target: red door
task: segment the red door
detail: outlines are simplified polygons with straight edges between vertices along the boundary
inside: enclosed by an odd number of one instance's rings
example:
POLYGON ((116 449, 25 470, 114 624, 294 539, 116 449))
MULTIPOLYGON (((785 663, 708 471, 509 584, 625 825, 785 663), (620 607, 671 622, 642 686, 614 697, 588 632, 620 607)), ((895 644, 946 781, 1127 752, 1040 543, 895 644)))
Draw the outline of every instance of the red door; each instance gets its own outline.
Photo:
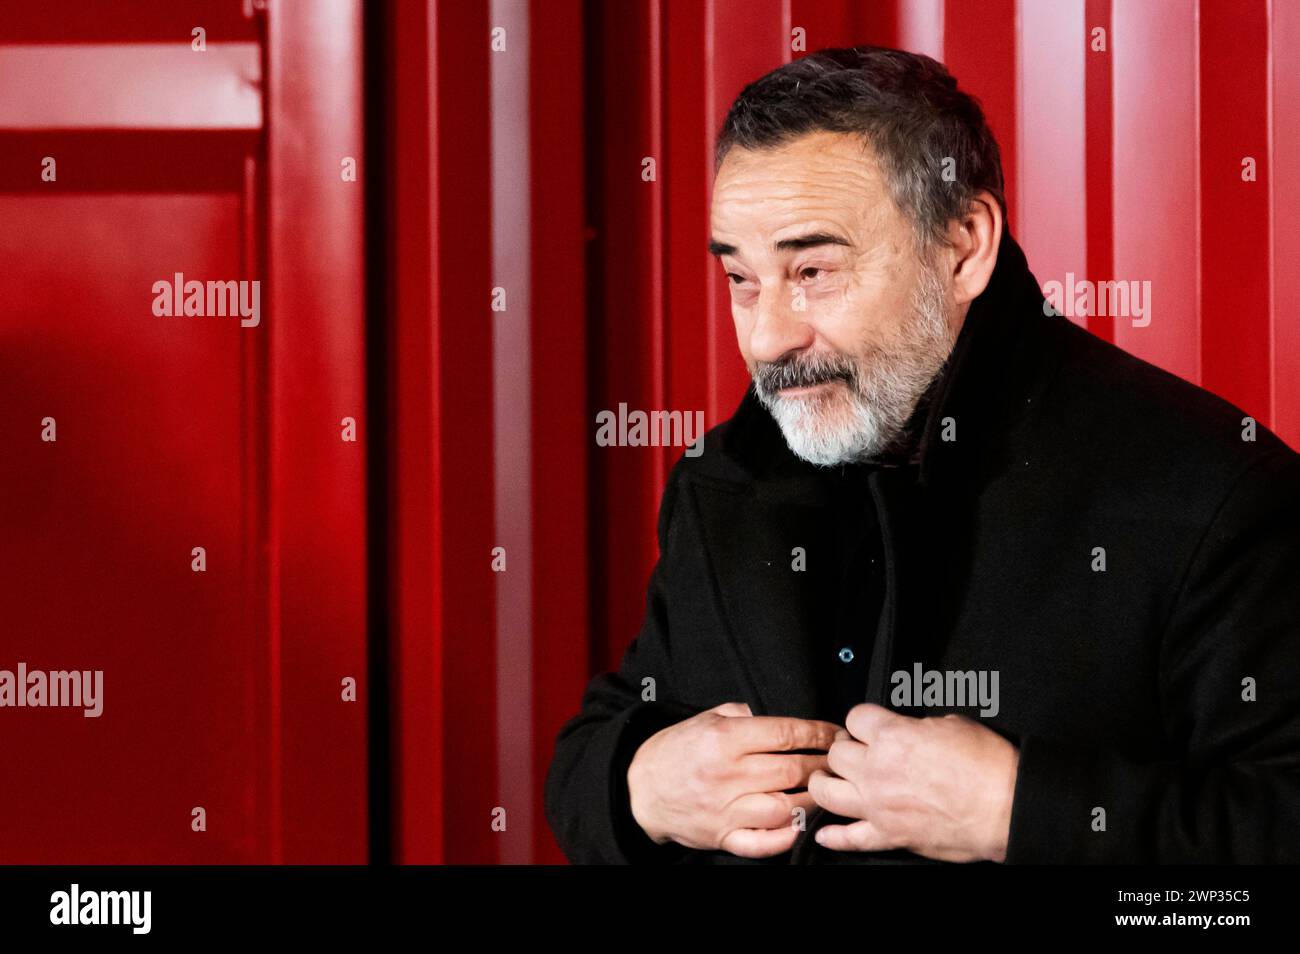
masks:
POLYGON ((346 158, 360 163, 359 12, 355 3, 325 3, 333 16, 310 18, 304 4, 276 4, 266 14, 233 3, 49 3, 11 10, 0 27, 0 423, 0 694, 5 671, 22 701, 40 703, 38 672, 76 673, 83 690, 101 687, 95 702, 47 692, 44 705, 0 706, 0 747, 7 771, 0 792, 0 863, 197 863, 366 860, 364 440, 360 185, 347 178, 346 158))

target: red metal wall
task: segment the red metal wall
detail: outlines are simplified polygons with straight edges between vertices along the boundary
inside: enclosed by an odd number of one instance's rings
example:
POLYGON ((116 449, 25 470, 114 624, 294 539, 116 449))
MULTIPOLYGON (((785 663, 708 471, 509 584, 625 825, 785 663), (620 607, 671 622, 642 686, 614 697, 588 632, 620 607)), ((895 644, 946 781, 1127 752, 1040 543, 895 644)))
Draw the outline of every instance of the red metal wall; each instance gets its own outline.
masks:
POLYGON ((0 669, 103 670, 103 714, 87 719, 79 709, 0 708, 0 745, 7 780, 0 790, 0 863, 361 862, 367 858, 364 404, 361 187, 341 179, 341 158, 361 156, 361 17, 357 1, 276 2, 263 14, 236 2, 50 2, 7 8, 0 20, 0 493, 0 669), (190 281, 261 281, 260 322, 250 327, 231 317, 161 317, 153 313, 153 283, 180 272, 190 281), (360 443, 342 441, 342 418, 358 420, 360 443), (342 679, 359 680, 359 703, 343 701, 342 679), (206 570, 191 569, 195 546, 206 551, 206 570), (55 441, 42 440, 44 418, 55 419, 55 441), (206 831, 193 830, 193 809, 206 812, 206 831), (205 30, 205 50, 191 45, 195 27, 205 30))
POLYGON ((614 666, 641 620, 660 490, 679 449, 596 446, 595 413, 619 407, 703 411, 709 427, 730 415, 747 381, 735 347, 723 279, 706 252, 713 134, 742 85, 806 50, 858 43, 897 44, 938 56, 985 102, 1009 175, 1010 222, 1040 280, 1151 280, 1153 322, 1087 317, 1089 330, 1234 400, 1295 444, 1300 436, 1300 244, 1300 4, 1291 0, 617 0, 306 0, 146 2, 25 6, 0 22, 0 436, 1 665, 105 670, 105 713, 0 709, 0 748, 17 783, 0 790, 0 861, 285 861, 520 862, 561 860, 542 818, 540 791, 554 740, 592 670, 614 666), (173 273, 265 281, 261 326, 152 316, 148 285, 173 273), (193 26, 206 27, 209 52, 189 53, 193 26), (190 831, 191 807, 207 808, 209 831, 190 831), (207 573, 190 571, 190 549, 207 547, 207 573), (40 180, 42 157, 58 157, 58 181, 40 180), (57 418, 58 442, 39 440, 44 416, 57 418), (359 441, 341 441, 342 418, 356 419, 359 441), (344 158, 358 159, 358 182, 339 176, 344 158), (358 702, 343 702, 339 684, 357 679, 358 702))
MULTIPOLYGON (((493 127, 488 151, 529 152, 533 218, 497 226, 529 231, 530 307, 527 316, 472 312, 499 335, 507 321, 526 321, 532 344, 533 422, 523 483, 493 482, 497 521, 503 497, 531 502, 525 546, 532 562, 530 666, 473 683, 499 695, 491 714, 504 717, 524 697, 532 709, 532 760, 508 759, 501 722, 487 738, 451 705, 444 712, 448 799, 458 789, 459 753, 470 757, 474 773, 495 759, 501 791, 513 775, 537 793, 556 728, 575 708, 588 672, 615 664, 641 620, 660 491, 677 450, 594 446, 594 414, 627 403, 630 408, 704 409, 710 427, 730 414, 747 382, 732 335, 723 280, 705 253, 712 139, 733 96, 757 76, 807 49, 858 43, 896 44, 940 57, 982 101, 1001 144, 1009 183, 1010 224, 1041 281, 1152 281, 1152 323, 1137 327, 1127 317, 1079 317, 1095 333, 1228 397, 1293 442, 1300 441, 1297 274, 1284 266, 1296 242, 1296 116, 1300 5, 1287 0, 991 0, 899 0, 895 3, 851 3, 845 0, 631 0, 616 3, 494 3, 488 21, 528 24, 529 110, 493 127), (1257 179, 1243 182, 1242 160, 1256 159, 1257 179), (644 157, 655 157, 656 181, 641 178, 644 157), (573 66, 585 56, 581 104, 573 66), (586 329, 575 319, 585 284, 586 329), (585 218, 577 216, 585 181, 585 218)), ((464 805, 479 832, 445 858, 559 859, 534 804, 530 850, 478 823, 484 807, 464 805)), ((475 429, 501 428, 513 409, 498 402, 491 413, 455 402, 434 413, 473 417, 475 429)), ((442 545, 487 563, 481 531, 452 538, 443 527, 442 545)), ((522 599, 498 579, 494 599, 480 592, 480 621, 522 599)), ((511 374, 482 351, 455 354, 487 378, 511 374)), ((463 145, 467 99, 438 98, 463 145)), ((458 209, 454 229, 472 236, 491 211, 458 209)), ((519 244, 493 267, 520 271, 519 244)), ((473 451, 472 480, 481 484, 486 448, 473 451)), ((442 639, 485 637, 451 629, 442 639)), ((461 466, 443 457, 445 475, 461 466)))

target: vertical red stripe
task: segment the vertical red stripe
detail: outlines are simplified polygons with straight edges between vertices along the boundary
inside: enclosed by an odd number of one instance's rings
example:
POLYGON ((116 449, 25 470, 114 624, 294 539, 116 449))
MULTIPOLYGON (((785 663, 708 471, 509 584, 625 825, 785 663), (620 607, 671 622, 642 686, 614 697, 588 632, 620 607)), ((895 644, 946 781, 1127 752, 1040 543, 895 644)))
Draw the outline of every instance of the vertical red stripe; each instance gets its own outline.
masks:
POLYGON ((655 465, 658 453, 651 447, 595 446, 596 414, 606 410, 617 415, 621 403, 631 412, 655 409, 660 342, 655 317, 661 274, 656 268, 656 225, 664 186, 677 172, 656 149, 652 100, 662 95, 662 87, 653 83, 655 58, 650 39, 658 7, 654 0, 590 6, 592 33, 588 115, 595 145, 589 156, 588 186, 594 214, 591 259, 596 275, 591 291, 590 405, 585 423, 592 446, 592 503, 599 518, 591 523, 592 563, 609 569, 606 580, 592 589, 593 619, 597 628, 594 666, 612 669, 639 627, 644 607, 645 584, 655 557, 655 523, 661 484, 655 465), (653 160, 654 177, 650 180, 647 160, 653 160))
MULTIPOLYGON (((665 45, 663 36, 665 15, 664 0, 649 0, 648 18, 649 36, 648 63, 649 67, 650 113, 649 143, 653 154, 664 167, 660 172, 664 175, 654 189, 650 209, 649 262, 652 298, 650 304, 652 346, 649 356, 651 364, 651 409, 666 409, 667 388, 666 377, 667 344, 665 313, 665 183, 671 176, 667 163, 665 135, 665 45)), ((655 475, 664 474, 671 456, 669 449, 661 445, 650 449, 655 475)))
POLYGON ((433 287, 434 145, 430 96, 434 55, 432 8, 423 3, 393 5, 387 31, 389 53, 385 97, 389 104, 390 149, 388 227, 390 301, 386 366, 390 369, 387 393, 389 468, 389 658, 391 683, 393 856, 398 863, 436 864, 444 860, 442 751, 443 743, 442 653, 440 551, 442 538, 441 483, 436 465, 440 435, 435 410, 435 344, 432 332, 433 287))
MULTIPOLYGON (((706 251, 709 234, 709 192, 713 171, 714 130, 710 125, 711 111, 702 87, 705 74, 705 26, 699 10, 679 3, 667 3, 665 24, 664 111, 664 147, 668 171, 663 182, 666 242, 663 279, 665 295, 665 401, 670 408, 693 414, 697 410, 710 414, 711 381, 709 291, 715 278, 713 261, 706 251)), ((671 466, 675 453, 665 463, 671 466)))
POLYGON ((1018 239, 1040 284, 1065 283, 1070 275, 1090 276, 1087 252, 1088 209, 1084 189, 1066 187, 1064 183, 1083 183, 1089 144, 1085 106, 1085 77, 1089 62, 1086 41, 1084 0, 1041 0, 1035 3, 1019 3, 1017 21, 1017 155, 1007 174, 1014 175, 1011 231, 1018 239))
POLYGON ((1200 383, 1199 281, 1196 66, 1197 45, 1194 0, 1134 0, 1114 5, 1111 42, 1113 63, 1115 201, 1114 278, 1120 281, 1151 281, 1150 325, 1135 325, 1132 316, 1118 316, 1113 324, 1116 344, 1195 383, 1200 383))
POLYGON ((791 28, 802 30, 804 50, 792 50, 791 58, 796 59, 823 48, 852 46, 866 41, 856 35, 854 10, 849 4, 836 0, 821 2, 814 0, 792 0, 789 5, 791 28))
MULTIPOLYGON (((1300 269, 1295 266, 1300 260, 1300 130, 1300 4, 1275 0, 1270 3, 1270 39, 1271 167, 1268 173, 1271 204, 1272 344, 1273 428, 1294 447, 1300 447, 1300 269)), ((1264 369, 1254 368, 1252 374, 1261 375, 1264 369)))
MULTIPOLYGON (((1086 114, 1087 132, 1085 189, 1087 206, 1087 275, 1095 282, 1110 281, 1114 276, 1113 138, 1113 69, 1111 0, 1086 0, 1086 114), (1105 44, 1105 50, 1094 50, 1094 33, 1102 30, 1097 38, 1105 44)), ((1114 319, 1110 315, 1095 314, 1087 318, 1087 328, 1106 341, 1114 341, 1114 319)))
POLYGON ((443 533, 440 552, 442 630, 446 671, 455 677, 446 680, 443 749, 446 861, 454 863, 493 863, 499 858, 496 837, 491 828, 492 810, 499 805, 496 735, 495 583, 490 565, 494 536, 492 374, 492 322, 509 318, 491 310, 489 75, 489 23, 486 5, 435 0, 435 216, 434 224, 436 375, 438 497, 443 533))
POLYGON ((897 5, 893 2, 879 2, 863 3, 852 0, 790 0, 790 23, 792 28, 803 28, 806 46, 805 51, 792 51, 793 59, 821 49, 848 47, 863 45, 894 46, 897 42, 897 5))
POLYGON ((588 675, 589 624, 587 539, 588 467, 592 443, 586 384, 586 361, 584 169, 583 35, 582 0, 549 0, 533 3, 530 28, 532 213, 532 280, 533 561, 533 646, 531 670, 534 688, 535 862, 556 863, 565 860, 543 820, 542 786, 560 727, 575 711, 588 675))
POLYGON ((1202 82, 1200 92, 1200 169, 1202 240, 1202 384, 1265 422, 1271 420, 1269 375, 1260 373, 1269 363, 1269 196, 1267 56, 1268 32, 1265 0, 1200 0, 1200 57, 1202 77, 1232 77, 1231 82, 1202 82), (1249 158, 1255 165, 1255 181, 1243 181, 1243 160, 1249 158))
POLYGON ((959 88, 973 95, 981 102, 986 120, 1000 145, 1008 209, 1016 211, 1018 183, 1017 170, 1016 5, 1015 0, 987 0, 977 6, 949 2, 943 5, 943 61, 958 82, 959 88))
POLYGON ((897 0, 897 27, 899 48, 928 55, 940 61, 945 60, 945 0, 897 0))
POLYGON ((345 753, 365 765, 366 737, 365 442, 370 438, 365 412, 363 262, 356 253, 355 237, 361 234, 364 193, 360 184, 341 181, 341 158, 352 155, 362 164, 361 107, 361 12, 358 0, 325 0, 319 5, 274 5, 268 28, 270 226, 268 308, 258 332, 269 335, 271 354, 273 508, 278 517, 272 536, 280 567, 275 589, 281 638, 282 707, 283 859, 294 864, 367 860, 367 777, 364 770, 330 774, 322 770, 345 753), (342 680, 349 675, 357 679, 358 703, 342 702, 342 680), (341 420, 355 418, 358 441, 342 441, 341 420))

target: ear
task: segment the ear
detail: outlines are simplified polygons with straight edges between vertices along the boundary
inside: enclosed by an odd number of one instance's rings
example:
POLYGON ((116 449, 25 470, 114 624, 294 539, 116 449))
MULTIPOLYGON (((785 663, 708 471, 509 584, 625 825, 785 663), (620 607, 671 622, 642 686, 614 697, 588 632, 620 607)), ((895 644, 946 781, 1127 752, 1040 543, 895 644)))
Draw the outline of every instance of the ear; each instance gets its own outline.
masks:
POLYGON ((948 236, 951 246, 949 254, 952 265, 953 296, 958 306, 967 304, 984 291, 988 284, 995 266, 1003 228, 1003 218, 999 203, 989 192, 981 191, 975 195, 965 215, 949 223, 948 236))

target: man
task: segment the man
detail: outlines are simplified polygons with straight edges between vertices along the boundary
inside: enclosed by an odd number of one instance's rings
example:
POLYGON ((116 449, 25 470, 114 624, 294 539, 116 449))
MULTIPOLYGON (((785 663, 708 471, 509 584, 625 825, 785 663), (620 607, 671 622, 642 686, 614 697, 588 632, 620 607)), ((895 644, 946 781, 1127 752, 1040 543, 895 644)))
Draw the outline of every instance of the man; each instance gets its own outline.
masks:
POLYGON ((644 625, 617 671, 592 679, 579 712, 561 731, 546 786, 546 815, 561 846, 575 862, 788 863, 970 862, 1300 862, 1300 463, 1292 450, 1233 406, 1105 343, 1052 312, 1006 226, 999 152, 979 109, 938 63, 923 56, 866 47, 816 53, 772 72, 741 92, 719 136, 710 245, 728 276, 737 340, 754 382, 733 418, 708 433, 701 456, 680 458, 665 487, 644 625))

